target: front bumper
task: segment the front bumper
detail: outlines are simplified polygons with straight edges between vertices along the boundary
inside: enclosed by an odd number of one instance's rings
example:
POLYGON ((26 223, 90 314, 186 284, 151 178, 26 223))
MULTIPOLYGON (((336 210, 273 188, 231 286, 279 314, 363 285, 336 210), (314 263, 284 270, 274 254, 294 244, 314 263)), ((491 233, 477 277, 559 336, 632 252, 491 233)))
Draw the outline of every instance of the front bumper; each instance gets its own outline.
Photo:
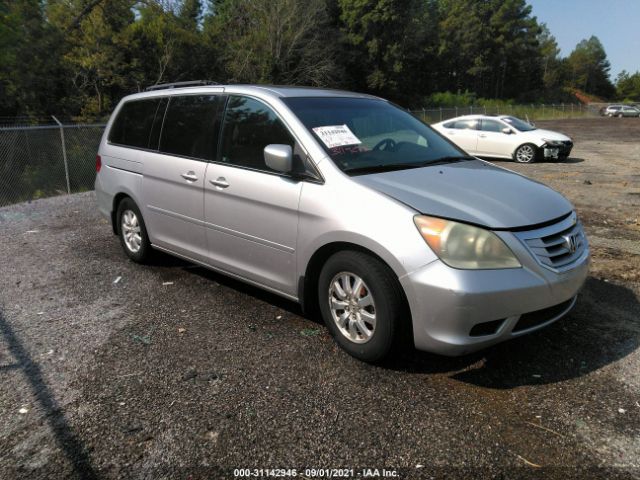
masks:
POLYGON ((565 141, 552 144, 544 144, 540 149, 541 154, 544 159, 564 159, 568 158, 572 150, 573 146, 573 142, 569 141, 565 141))
POLYGON ((564 272, 556 272, 540 267, 533 262, 523 262, 523 268, 500 270, 455 270, 438 260, 400 278, 410 305, 413 322, 414 343, 417 349, 452 356, 466 354, 515 337, 543 328, 565 315, 573 306, 576 297, 588 274, 589 251, 587 247, 577 262, 564 272))

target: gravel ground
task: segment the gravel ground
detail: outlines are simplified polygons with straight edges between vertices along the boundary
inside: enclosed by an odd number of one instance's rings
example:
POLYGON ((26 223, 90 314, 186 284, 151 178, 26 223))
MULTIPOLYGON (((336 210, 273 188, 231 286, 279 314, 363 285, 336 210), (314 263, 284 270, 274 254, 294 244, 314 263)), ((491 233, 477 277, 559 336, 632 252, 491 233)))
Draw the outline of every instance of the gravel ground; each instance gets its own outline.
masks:
POLYGON ((106 222, 97 215, 92 192, 0 208, 0 478, 233 478, 233 468, 349 468, 396 467, 401 478, 540 478, 640 477, 640 169, 640 119, 604 119, 539 123, 572 135, 577 144, 568 162, 527 165, 501 164, 549 184, 571 198, 585 224, 594 250, 592 272, 572 314, 547 329, 469 356, 451 359, 412 351, 383 367, 360 363, 338 350, 323 326, 302 315, 295 304, 168 256, 158 255, 151 266, 139 266, 128 261, 106 222))

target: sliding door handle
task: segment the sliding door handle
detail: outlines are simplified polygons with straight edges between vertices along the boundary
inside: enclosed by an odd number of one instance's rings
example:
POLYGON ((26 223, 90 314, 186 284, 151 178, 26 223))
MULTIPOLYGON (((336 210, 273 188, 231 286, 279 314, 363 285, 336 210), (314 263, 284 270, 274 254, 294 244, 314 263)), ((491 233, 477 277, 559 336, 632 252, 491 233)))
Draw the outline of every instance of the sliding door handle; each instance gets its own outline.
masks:
POLYGON ((189 171, 189 172, 181 174, 181 177, 188 181, 193 182, 197 181, 199 179, 198 178, 193 171, 189 171))

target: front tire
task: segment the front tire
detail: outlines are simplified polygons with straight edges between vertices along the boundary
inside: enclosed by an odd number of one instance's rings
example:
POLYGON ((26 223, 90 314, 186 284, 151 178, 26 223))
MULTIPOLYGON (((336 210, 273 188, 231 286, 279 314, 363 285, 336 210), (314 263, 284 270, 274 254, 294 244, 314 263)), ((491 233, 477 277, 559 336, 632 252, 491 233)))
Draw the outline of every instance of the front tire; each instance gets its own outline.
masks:
POLYGON ((403 335, 408 318, 407 311, 399 282, 389 267, 375 257, 359 251, 341 251, 330 257, 321 270, 318 285, 318 298, 323 319, 334 339, 342 349, 354 357, 367 362, 378 362, 389 356, 395 348, 403 344, 403 335))
POLYGON ((532 163, 536 161, 537 151, 537 147, 533 144, 528 143, 520 146, 515 150, 513 158, 516 162, 521 163, 532 163))
POLYGON ((151 247, 143 218, 141 213, 134 201, 130 198, 125 198, 119 203, 116 216, 120 241, 124 251, 131 260, 138 263, 143 263, 149 258, 151 251, 151 247))

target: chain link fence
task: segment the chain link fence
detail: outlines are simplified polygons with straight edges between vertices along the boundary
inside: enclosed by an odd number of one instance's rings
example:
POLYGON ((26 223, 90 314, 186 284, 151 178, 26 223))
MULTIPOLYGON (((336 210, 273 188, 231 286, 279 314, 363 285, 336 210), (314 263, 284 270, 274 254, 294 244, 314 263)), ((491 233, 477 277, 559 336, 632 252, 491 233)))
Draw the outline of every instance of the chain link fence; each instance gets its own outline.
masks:
POLYGON ((0 206, 61 194, 70 194, 94 189, 95 171, 95 159, 105 124, 64 124, 53 117, 44 124, 41 120, 35 126, 32 119, 17 121, 12 125, 0 118, 0 206))
POLYGON ((473 106, 428 108, 410 110, 412 114, 417 116, 427 123, 435 123, 452 118, 464 115, 474 114, 493 115, 511 115, 522 119, 531 121, 561 119, 579 118, 597 116, 598 112, 598 108, 593 108, 588 105, 578 104, 520 104, 515 105, 473 106))
MULTIPOLYGON (((54 116, 45 118, 21 117, 0 117, 0 206, 61 194, 70 194, 94 189, 95 159, 105 123, 87 124, 72 123, 67 119, 60 120, 54 116)), ((410 111, 427 123, 434 123, 465 114, 508 114, 531 121, 554 119, 578 118, 598 115, 597 108, 579 104, 470 106, 443 108, 424 108, 410 111)))

